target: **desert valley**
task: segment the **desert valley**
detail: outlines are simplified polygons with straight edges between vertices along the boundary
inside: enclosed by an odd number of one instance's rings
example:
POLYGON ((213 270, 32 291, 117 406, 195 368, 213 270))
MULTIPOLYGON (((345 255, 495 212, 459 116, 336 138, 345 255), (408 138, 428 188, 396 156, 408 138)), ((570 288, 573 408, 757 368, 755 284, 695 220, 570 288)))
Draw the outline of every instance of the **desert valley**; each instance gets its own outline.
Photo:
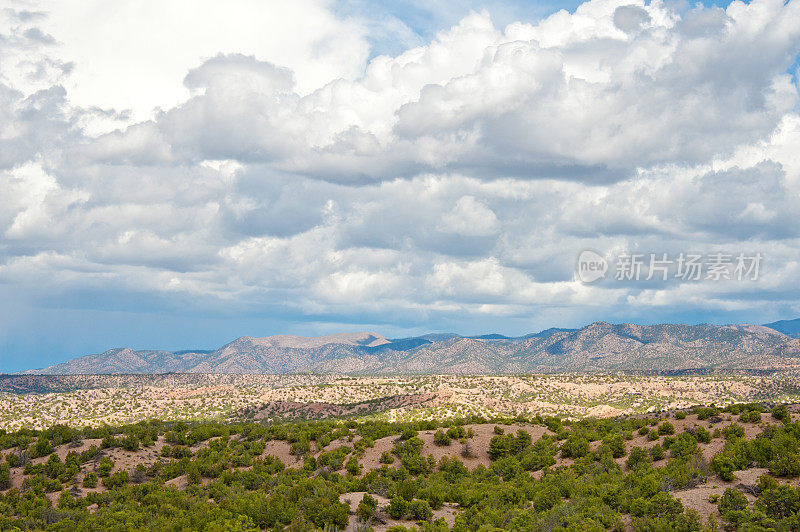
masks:
POLYGON ((93 530, 132 529, 420 531, 525 530, 644 530, 793 529, 800 505, 800 356, 796 338, 765 326, 640 326, 597 323, 578 330, 553 330, 522 337, 436 335, 390 340, 371 332, 311 338, 291 336, 241 338, 217 350, 169 352, 117 349, 72 360, 50 368, 0 376, 0 501, 2 529, 93 530), (184 372, 156 373, 159 363, 184 372), (182 509, 165 514, 165 505, 182 509), (518 372, 533 367, 544 373, 518 372))

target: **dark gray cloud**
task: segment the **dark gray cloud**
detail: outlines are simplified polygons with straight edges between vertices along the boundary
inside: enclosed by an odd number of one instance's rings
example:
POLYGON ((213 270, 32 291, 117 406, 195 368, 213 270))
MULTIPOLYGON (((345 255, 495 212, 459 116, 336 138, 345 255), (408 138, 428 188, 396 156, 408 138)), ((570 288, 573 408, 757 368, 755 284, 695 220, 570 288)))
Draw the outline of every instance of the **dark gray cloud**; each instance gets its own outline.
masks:
POLYGON ((635 33, 642 29, 642 27, 652 22, 652 20, 648 12, 643 8, 636 5, 625 5, 616 8, 614 12, 613 19, 614 25, 625 33, 635 33))

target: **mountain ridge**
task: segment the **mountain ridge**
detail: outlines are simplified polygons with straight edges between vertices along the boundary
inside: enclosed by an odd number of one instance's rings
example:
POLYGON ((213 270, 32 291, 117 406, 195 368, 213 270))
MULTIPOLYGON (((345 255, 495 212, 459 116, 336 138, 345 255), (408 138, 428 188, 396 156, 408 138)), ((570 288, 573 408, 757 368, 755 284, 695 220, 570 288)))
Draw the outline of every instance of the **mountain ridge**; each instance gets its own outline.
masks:
POLYGON ((789 320, 781 320, 766 324, 764 326, 775 330, 793 338, 800 338, 800 318, 789 320))
POLYGON ((352 374, 449 373, 529 373, 643 371, 651 372, 800 369, 800 341, 767 326, 747 324, 733 325, 697 325, 675 324, 640 325, 629 323, 615 324, 596 322, 578 329, 550 329, 516 338, 494 333, 471 336, 436 334, 394 339, 370 332, 348 333, 311 337, 280 335, 264 337, 242 336, 214 350, 183 351, 115 349, 77 358, 46 368, 19 372, 23 374, 205 373, 329 373, 352 374))

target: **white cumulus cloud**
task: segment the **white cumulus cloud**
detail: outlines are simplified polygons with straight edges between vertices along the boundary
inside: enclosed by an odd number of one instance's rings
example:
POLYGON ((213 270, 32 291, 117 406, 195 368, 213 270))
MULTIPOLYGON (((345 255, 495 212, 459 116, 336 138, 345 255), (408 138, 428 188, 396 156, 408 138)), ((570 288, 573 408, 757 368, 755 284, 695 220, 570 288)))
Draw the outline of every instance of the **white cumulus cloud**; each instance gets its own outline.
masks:
POLYGON ((489 12, 471 13, 427 42, 369 59, 370 22, 341 16, 328 4, 306 0, 290 4, 241 0, 233 3, 186 2, 130 4, 111 11, 103 1, 42 3, 37 10, 14 4, 4 11, 0 31, 0 284, 25 295, 29 306, 53 309, 77 307, 228 316, 269 316, 277 320, 329 323, 392 323, 398 329, 512 326, 519 330, 605 319, 669 319, 684 312, 707 319, 771 319, 799 312, 800 121, 797 86, 789 71, 800 49, 800 2, 775 0, 734 1, 726 9, 632 0, 590 0, 573 11, 497 27, 489 12), (665 283, 580 285, 574 278, 575 256, 586 248, 604 252, 759 251, 765 255, 764 272, 757 284, 665 283))

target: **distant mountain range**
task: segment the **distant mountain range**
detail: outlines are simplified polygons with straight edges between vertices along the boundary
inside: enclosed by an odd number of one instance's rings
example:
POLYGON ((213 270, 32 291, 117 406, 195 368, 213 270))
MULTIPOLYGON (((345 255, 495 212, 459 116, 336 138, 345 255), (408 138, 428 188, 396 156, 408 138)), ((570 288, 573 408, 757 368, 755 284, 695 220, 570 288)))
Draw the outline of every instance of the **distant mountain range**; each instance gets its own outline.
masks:
POLYGON ((771 328, 793 338, 800 338, 800 318, 797 319, 776 321, 765 325, 765 327, 771 328))
POLYGON ((454 374, 588 372, 620 371, 657 373, 704 372, 735 370, 757 371, 800 370, 800 340, 796 337, 800 320, 766 325, 693 325, 671 324, 649 325, 594 323, 579 329, 552 329, 520 337, 491 334, 468 337, 452 334, 437 334, 389 340, 378 334, 368 332, 311 337, 290 336, 242 337, 213 351, 174 351, 117 349, 78 358, 47 368, 22 372, 36 374, 99 374, 122 373, 315 373, 370 374, 433 373, 454 374))

